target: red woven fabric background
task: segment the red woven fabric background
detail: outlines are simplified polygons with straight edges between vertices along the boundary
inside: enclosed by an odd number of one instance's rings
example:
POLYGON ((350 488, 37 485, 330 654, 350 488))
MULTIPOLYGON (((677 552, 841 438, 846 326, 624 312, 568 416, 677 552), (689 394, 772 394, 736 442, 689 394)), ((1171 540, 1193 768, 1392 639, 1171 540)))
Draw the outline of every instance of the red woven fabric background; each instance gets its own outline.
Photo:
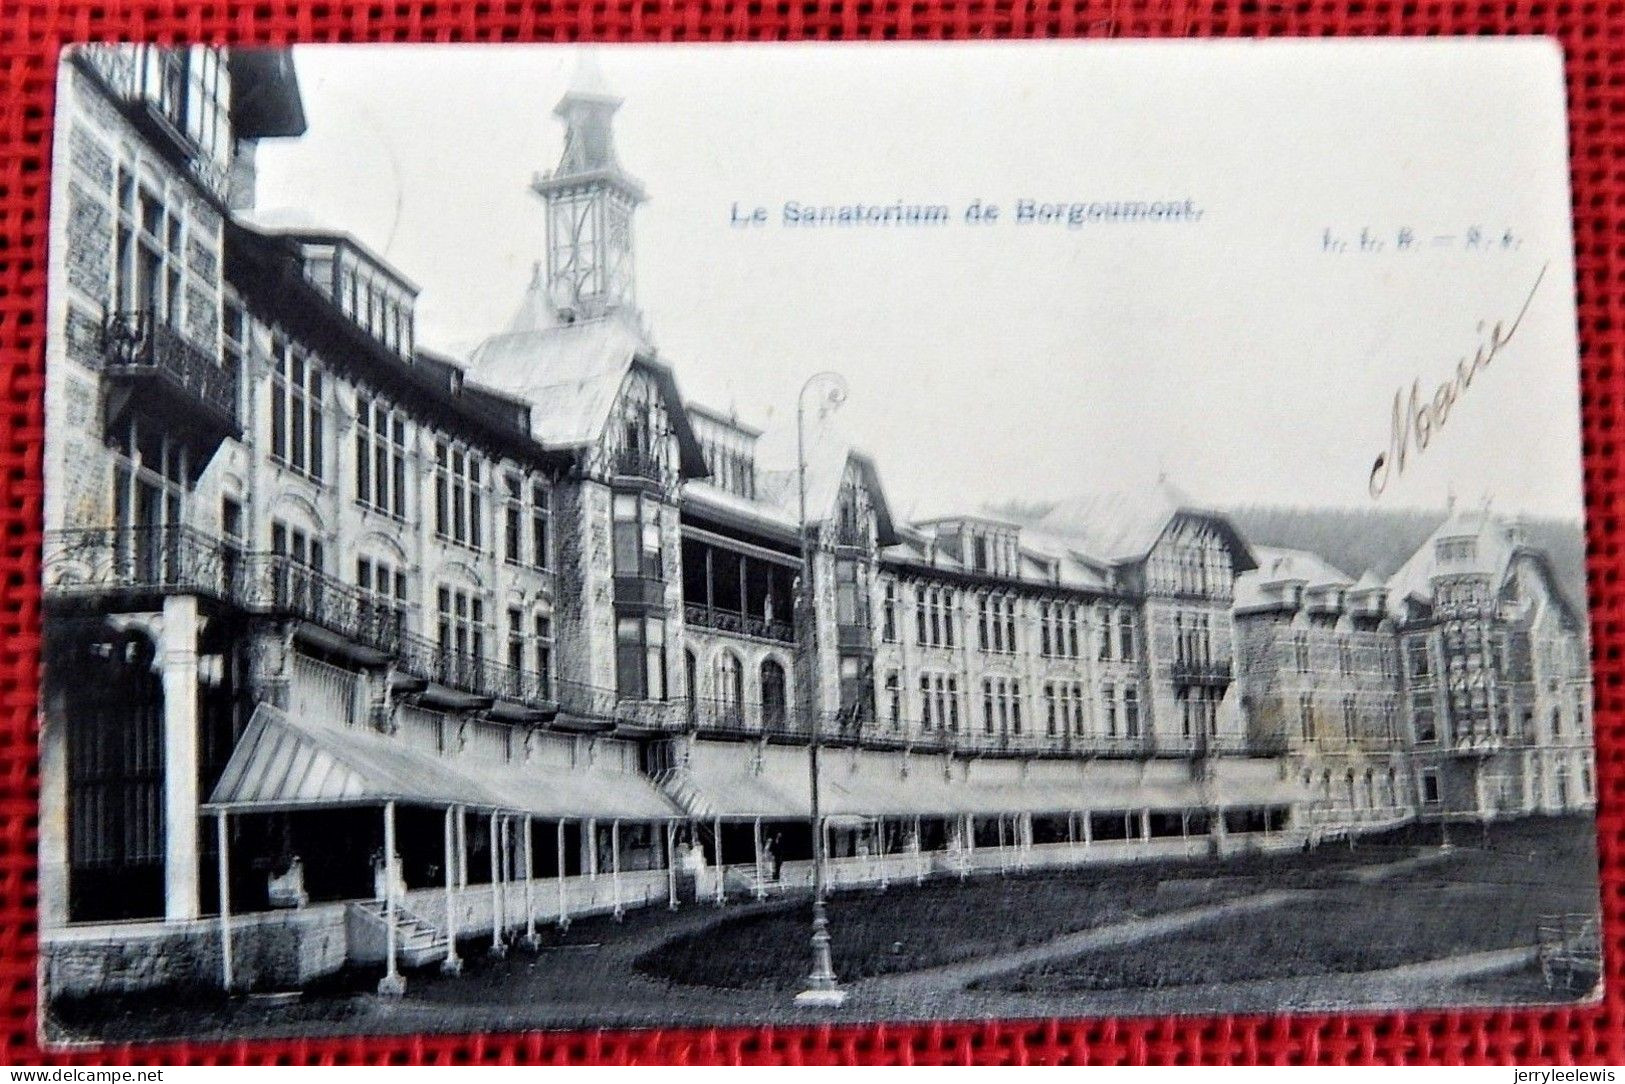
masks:
POLYGON ((747 4, 707 0, 595 0, 555 4, 499 0, 401 0, 349 4, 333 0, 135 0, 0 0, 0 435, 0 1065, 57 1061, 121 1063, 962 1063, 1326 1063, 1625 1062, 1625 909, 1621 892, 1625 837, 1625 530, 1617 432, 1625 422, 1625 313, 1625 0, 1190 0, 763 0, 747 4), (36 716, 47 182, 56 51, 72 41, 113 38, 247 42, 404 41, 745 40, 1044 37, 1423 35, 1554 34, 1566 47, 1582 353, 1591 608, 1596 658, 1599 815, 1610 996, 1595 1010, 1259 1018, 1217 1017, 783 1029, 456 1036, 113 1047, 91 1054, 41 1055, 36 1042, 35 944, 36 716))

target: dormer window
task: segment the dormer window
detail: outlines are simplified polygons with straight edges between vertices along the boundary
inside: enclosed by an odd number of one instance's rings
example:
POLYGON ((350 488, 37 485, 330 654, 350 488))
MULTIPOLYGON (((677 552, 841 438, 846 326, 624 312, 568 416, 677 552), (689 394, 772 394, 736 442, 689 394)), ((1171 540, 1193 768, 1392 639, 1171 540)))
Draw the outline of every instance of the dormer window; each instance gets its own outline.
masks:
POLYGON ((413 312, 416 295, 415 288, 362 250, 348 236, 306 235, 300 241, 303 269, 306 278, 335 304, 345 316, 385 346, 404 357, 412 358, 414 349, 413 312))
POLYGON ((1441 539, 1436 543, 1436 556, 1440 562, 1466 562, 1476 560, 1476 537, 1441 539))

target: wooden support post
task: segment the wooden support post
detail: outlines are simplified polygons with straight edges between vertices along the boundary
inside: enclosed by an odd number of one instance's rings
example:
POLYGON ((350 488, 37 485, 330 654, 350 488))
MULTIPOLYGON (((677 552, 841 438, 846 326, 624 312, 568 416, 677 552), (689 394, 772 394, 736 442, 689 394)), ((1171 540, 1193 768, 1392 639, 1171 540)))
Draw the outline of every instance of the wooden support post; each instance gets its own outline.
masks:
POLYGON ((917 814, 914 818, 913 849, 915 858, 916 876, 916 883, 921 884, 925 880, 926 868, 924 856, 922 832, 922 818, 917 814))
POLYGON ((754 896, 758 901, 766 898, 766 877, 764 869, 764 844, 762 832, 762 822, 760 817, 755 817, 753 824, 753 834, 755 865, 754 886, 754 896))
POLYGON ((716 879, 715 902, 718 907, 723 906, 725 902, 725 870, 722 831, 722 821, 720 816, 714 819, 715 856, 715 875, 716 879))
POLYGON ((972 814, 963 814, 962 819, 962 839, 960 876, 962 881, 968 876, 971 864, 974 858, 975 841, 974 824, 974 818, 972 814))
POLYGON ((570 923, 565 877, 566 862, 565 821, 561 816, 557 824, 557 873, 558 915, 557 922, 561 929, 567 929, 570 923))
POLYGON ((467 827, 467 806, 459 807, 456 820, 456 844, 458 868, 457 882, 460 890, 465 890, 469 885, 467 827))
POLYGON ((883 891, 889 887, 889 866, 887 862, 886 840, 884 827, 885 821, 884 817, 877 817, 874 828, 876 840, 872 853, 878 869, 879 877, 879 886, 883 891))
POLYGON ((505 924, 505 899, 502 883, 503 879, 504 859, 502 842, 503 832, 502 819, 497 811, 493 810, 490 816, 490 858, 492 913, 492 936, 490 955, 499 958, 506 955, 506 947, 503 936, 505 924))
POLYGON ((583 848, 585 852, 585 858, 586 872, 590 880, 596 880, 600 872, 598 861, 597 845, 598 839, 597 833, 598 827, 596 818, 585 821, 583 829, 583 848))
POLYGON ((523 822, 522 843, 524 854, 524 870, 525 880, 523 892, 523 899, 525 911, 525 945, 532 950, 538 949, 540 943, 535 924, 535 901, 534 897, 535 885, 533 819, 530 815, 526 814, 523 822))
POLYGON ((675 911, 679 908, 677 874, 677 858, 675 852, 676 823, 668 820, 666 824, 665 841, 665 858, 667 873, 668 901, 668 909, 675 911))
POLYGON ((228 814, 223 808, 217 814, 217 870, 219 905, 219 923, 221 954, 222 987, 228 998, 233 991, 233 952, 230 919, 229 837, 228 814))
POLYGON ((457 953, 458 859, 456 852, 457 831, 453 816, 460 822, 460 807, 448 806, 444 815, 444 879, 445 925, 447 941, 446 954, 441 965, 441 970, 448 974, 460 973, 462 965, 457 953))
POLYGON ((386 975, 379 981, 378 992, 383 995, 399 997, 405 993, 405 981, 398 968, 397 945, 396 885, 399 875, 396 850, 395 802, 387 801, 384 807, 384 867, 385 883, 383 909, 386 932, 386 975))
POLYGON ((620 889, 620 835, 619 830, 620 820, 616 817, 611 824, 611 871, 612 893, 612 915, 619 922, 624 916, 624 909, 622 903, 620 889))

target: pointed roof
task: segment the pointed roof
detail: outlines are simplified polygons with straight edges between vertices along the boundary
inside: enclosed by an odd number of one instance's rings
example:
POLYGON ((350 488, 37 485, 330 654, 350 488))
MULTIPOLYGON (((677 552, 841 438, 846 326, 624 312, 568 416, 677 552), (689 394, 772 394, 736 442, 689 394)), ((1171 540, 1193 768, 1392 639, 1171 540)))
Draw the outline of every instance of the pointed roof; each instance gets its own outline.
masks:
POLYGON ((1261 583, 1298 582, 1310 587, 1347 587, 1354 583, 1353 578, 1331 564, 1319 555, 1309 551, 1277 547, 1257 546, 1253 550, 1259 566, 1247 575, 1255 578, 1261 583))
POLYGON ((1481 575, 1489 578, 1493 586, 1500 586, 1518 544, 1510 525, 1484 508, 1455 509, 1388 581, 1396 599, 1415 598, 1430 602, 1433 596, 1433 578, 1443 575, 1481 575), (1447 539, 1473 540, 1471 556, 1440 559, 1438 543, 1447 539))
POLYGON ((468 371, 482 383, 530 404, 532 434, 548 448, 579 449, 597 445, 628 376, 636 364, 648 370, 661 386, 680 450, 682 474, 689 477, 706 475, 707 469, 670 367, 659 361, 642 336, 624 319, 611 315, 554 326, 511 331, 488 338, 471 354, 468 371))
POLYGON ((505 330, 506 334, 549 330, 560 325, 556 310, 550 298, 544 265, 538 262, 533 265, 533 276, 522 297, 520 303, 505 330))
POLYGON ((613 139, 613 118, 623 100, 611 92, 599 65, 595 50, 584 50, 578 56, 570 87, 552 110, 566 125, 564 144, 559 163, 554 170, 536 179, 533 188, 543 196, 556 189, 599 180, 617 187, 636 203, 648 198, 641 184, 620 166, 613 139))
POLYGON ((1104 492, 1060 502, 1038 520, 1037 527, 1072 540, 1085 555, 1113 564, 1129 563, 1145 559, 1177 518, 1185 516, 1210 520, 1223 531, 1230 543, 1237 572, 1255 567, 1250 548, 1227 517, 1213 509, 1202 507, 1164 479, 1148 490, 1104 492))

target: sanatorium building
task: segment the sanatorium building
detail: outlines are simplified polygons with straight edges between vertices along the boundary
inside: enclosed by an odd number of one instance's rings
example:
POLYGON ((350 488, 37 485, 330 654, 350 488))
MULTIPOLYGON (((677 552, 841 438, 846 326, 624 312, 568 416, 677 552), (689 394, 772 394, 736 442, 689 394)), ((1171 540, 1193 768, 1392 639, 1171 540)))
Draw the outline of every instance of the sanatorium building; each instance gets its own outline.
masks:
POLYGON ((651 347, 633 301, 633 216, 644 191, 619 165, 610 129, 618 101, 589 80, 559 101, 563 154, 533 185, 548 230, 545 257, 513 323, 458 364, 416 344, 413 282, 349 236, 254 211, 255 147, 304 132, 304 109, 289 52, 105 45, 68 52, 59 85, 50 252, 39 881, 43 980, 49 995, 204 982, 246 989, 300 985, 351 962, 455 966, 473 937, 495 945, 576 915, 763 895, 811 880, 810 738, 823 743, 819 788, 829 881, 839 886, 1052 865, 1297 847, 1428 818, 1484 818, 1590 809, 1594 797, 1587 625, 1515 520, 1457 510, 1392 576, 1348 575, 1312 554, 1251 545, 1224 516, 1168 488, 1063 503, 1031 524, 967 515, 908 525, 894 519, 874 461, 817 430, 800 470, 757 464, 758 429, 682 398, 673 364, 651 347))

